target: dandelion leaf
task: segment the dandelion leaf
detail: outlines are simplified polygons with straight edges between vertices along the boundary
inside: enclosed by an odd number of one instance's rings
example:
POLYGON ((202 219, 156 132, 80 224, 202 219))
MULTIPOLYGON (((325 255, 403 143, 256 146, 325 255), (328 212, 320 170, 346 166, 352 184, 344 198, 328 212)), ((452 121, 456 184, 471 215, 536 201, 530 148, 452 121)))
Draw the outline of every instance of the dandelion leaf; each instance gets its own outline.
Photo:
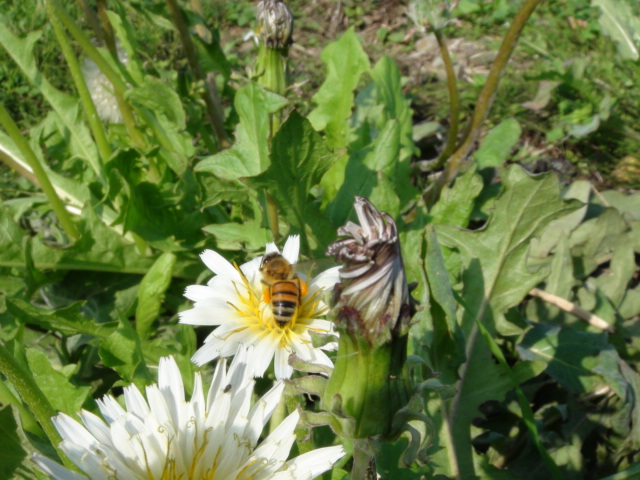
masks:
POLYGON ((348 120, 351 116, 354 100, 354 91, 358 84, 362 75, 370 70, 369 60, 353 27, 348 30, 336 41, 327 46, 321 54, 321 58, 327 67, 327 73, 325 81, 312 99, 317 106, 308 116, 310 122, 317 131, 323 130, 326 132, 328 145, 335 148, 346 147, 349 129, 348 120))

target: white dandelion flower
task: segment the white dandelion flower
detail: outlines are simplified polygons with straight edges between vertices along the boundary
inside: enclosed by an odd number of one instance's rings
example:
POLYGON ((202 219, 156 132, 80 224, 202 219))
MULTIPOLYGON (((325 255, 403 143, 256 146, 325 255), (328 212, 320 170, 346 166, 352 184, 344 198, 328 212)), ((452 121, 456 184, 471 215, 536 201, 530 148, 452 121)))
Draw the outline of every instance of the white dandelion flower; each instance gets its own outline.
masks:
MULTIPOLYGON (((238 267, 233 265, 216 252, 207 249, 201 256, 206 266, 216 274, 206 286, 194 285, 188 287, 184 296, 195 302, 194 308, 180 313, 180 323, 213 326, 217 327, 206 339, 204 344, 191 359, 198 366, 220 357, 232 356, 239 346, 254 346, 253 376, 262 376, 273 359, 276 379, 286 379, 292 375, 293 369, 288 362, 289 355, 294 353, 304 362, 332 367, 332 363, 323 350, 335 350, 336 345, 334 341, 318 348, 313 346, 310 333, 325 334, 335 334, 332 322, 322 318, 328 311, 328 307, 322 299, 321 293, 332 288, 338 280, 338 267, 327 270, 309 281, 307 294, 303 291, 295 314, 292 321, 282 326, 275 320, 271 303, 264 298, 265 287, 260 270, 262 256, 238 267)), ((299 236, 290 236, 287 241, 281 254, 292 266, 297 262, 300 244, 299 236)), ((266 246, 266 255, 278 251, 276 245, 271 243, 266 246)))
POLYGON ((260 442, 259 437, 280 399, 284 384, 279 382, 257 402, 251 406, 254 382, 247 374, 250 349, 238 353, 227 371, 224 359, 218 362, 207 397, 205 396, 200 375, 196 373, 193 393, 190 400, 186 400, 181 375, 172 357, 160 359, 158 383, 146 388, 146 399, 135 386, 126 387, 124 395, 125 409, 111 396, 104 397, 98 404, 103 418, 84 410, 78 413, 82 424, 63 413, 52 420, 63 439, 60 447, 82 473, 72 472, 46 457, 36 454, 31 458, 53 480, 215 480, 312 479, 330 469, 345 453, 341 446, 321 448, 288 460, 290 449, 295 439, 294 430, 300 417, 297 412, 290 415, 268 436, 260 442))
MULTIPOLYGON (((82 70, 88 90, 96 108, 98 115, 103 122, 114 124, 123 122, 122 115, 113 92, 114 87, 108 79, 95 63, 94 61, 87 57, 84 61, 82 66, 82 70)), ((128 63, 128 57, 126 52, 122 48, 117 48, 119 61, 126 66, 128 63)))

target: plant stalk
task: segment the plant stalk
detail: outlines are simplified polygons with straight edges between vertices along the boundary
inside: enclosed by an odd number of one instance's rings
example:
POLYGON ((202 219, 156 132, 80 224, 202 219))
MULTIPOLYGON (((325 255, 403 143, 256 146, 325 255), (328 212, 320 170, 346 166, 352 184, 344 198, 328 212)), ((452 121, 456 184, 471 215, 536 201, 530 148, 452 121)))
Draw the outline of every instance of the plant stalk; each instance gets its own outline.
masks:
POLYGON ((138 128, 136 122, 131 106, 125 101, 124 96, 128 87, 117 71, 112 68, 73 19, 60 5, 57 0, 48 0, 55 8, 55 13, 74 38, 112 84, 114 89, 114 94, 123 118, 123 122, 135 146, 139 149, 145 149, 147 145, 144 137, 138 128))
POLYGON ((525 0, 512 22, 503 40, 483 88, 477 100, 475 110, 465 135, 458 147, 447 161, 444 172, 438 179, 433 187, 425 196, 428 204, 434 204, 444 186, 454 179, 468 155, 480 132, 482 126, 491 108, 501 78, 517 43, 519 37, 527 21, 537 6, 543 0, 525 0))
POLYGON ((351 474, 351 480, 375 480, 378 478, 376 470, 376 461, 375 454, 371 450, 370 439, 355 439, 353 443, 353 466, 351 474))
POLYGON ((104 126, 100 120, 97 111, 86 84, 78 62, 74 54, 72 47, 56 14, 55 9, 50 0, 47 0, 46 5, 47 9, 53 29, 70 71, 73 80, 75 84, 87 118, 90 127, 93 133, 101 158, 97 162, 99 170, 97 173, 99 180, 106 185, 106 174, 104 170, 104 163, 110 158, 112 151, 108 141, 104 126))
POLYGON ((456 75, 453 66, 451 58, 444 36, 440 30, 435 30, 434 34, 437 40, 447 76, 447 84, 449 95, 449 103, 450 123, 447 143, 444 149, 436 160, 435 168, 440 168, 449 157, 454 150, 457 142, 459 127, 459 100, 456 75))
POLYGON ((215 83, 215 77, 212 82, 208 75, 205 76, 198 60, 196 50, 188 31, 184 16, 176 0, 165 0, 171 15, 173 22, 177 29, 189 64, 194 73, 197 80, 204 83, 205 89, 202 96, 205 103, 207 117, 212 127, 220 148, 225 149, 230 146, 230 142, 223 125, 223 117, 215 83))
POLYGON ((4 343, 0 343, 0 371, 14 387, 22 399, 28 406, 34 415, 61 459, 67 468, 77 471, 76 467, 67 457, 59 447, 62 439, 52 423, 51 418, 57 414, 46 397, 29 374, 20 366, 6 348, 4 343))
POLYGON ((58 196, 42 165, 4 106, 0 102, 0 123, 15 143, 33 171, 62 227, 68 237, 75 240, 79 238, 80 234, 61 200, 58 196))

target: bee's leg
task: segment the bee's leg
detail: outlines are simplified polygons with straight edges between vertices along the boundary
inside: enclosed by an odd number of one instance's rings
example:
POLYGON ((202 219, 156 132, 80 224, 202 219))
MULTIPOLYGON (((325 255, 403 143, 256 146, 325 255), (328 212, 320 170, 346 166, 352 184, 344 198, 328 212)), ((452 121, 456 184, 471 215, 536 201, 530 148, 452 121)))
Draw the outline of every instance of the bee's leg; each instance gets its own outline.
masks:
POLYGON ((299 279, 300 287, 300 295, 302 296, 307 295, 308 291, 308 287, 305 281, 301 279, 299 279))
POLYGON ((270 289, 268 288, 264 288, 263 291, 263 301, 266 303, 270 303, 271 301, 270 289))

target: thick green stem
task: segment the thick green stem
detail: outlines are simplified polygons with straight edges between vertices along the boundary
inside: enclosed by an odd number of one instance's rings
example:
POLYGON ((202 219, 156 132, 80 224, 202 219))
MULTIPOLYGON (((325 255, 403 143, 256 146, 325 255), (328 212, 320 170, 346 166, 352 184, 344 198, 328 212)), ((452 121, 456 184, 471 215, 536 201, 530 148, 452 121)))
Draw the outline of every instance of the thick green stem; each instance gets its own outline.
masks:
POLYGON ((188 28, 181 10, 176 0, 165 0, 172 17, 173 22, 177 29, 189 64, 194 73, 197 80, 204 83, 205 89, 202 97, 205 102, 207 117, 212 127, 220 148, 227 148, 231 145, 223 124, 223 117, 215 83, 215 77, 212 82, 210 77, 205 75, 198 60, 196 50, 189 34, 188 28))
MULTIPOLYGON (((257 81, 262 87, 280 95, 284 94, 286 90, 285 60, 280 49, 272 48, 263 43, 260 48, 258 59, 256 63, 256 69, 258 72, 257 81)), ((277 205, 275 200, 269 192, 266 192, 267 212, 267 216, 274 241, 278 241, 280 237, 279 226, 279 217, 277 205)), ((281 111, 270 114, 271 126, 269 139, 269 143, 281 125, 281 111)), ((304 237, 306 232, 301 232, 304 237)))
POLYGON ((55 12, 64 25, 86 53, 94 62, 112 84, 114 88, 114 95, 116 99, 123 118, 123 122, 135 146, 140 149, 146 149, 146 140, 138 128, 135 119, 131 106, 124 99, 124 94, 128 88, 125 82, 117 71, 113 69, 96 48, 70 15, 62 8, 56 0, 48 0, 55 8, 55 12))
POLYGON ((72 239, 76 239, 80 237, 80 233, 77 229, 64 205, 58 196, 45 171, 37 157, 2 103, 0 105, 0 123, 15 143, 33 171, 62 227, 67 235, 72 239))
POLYGON ((102 161, 98 160, 96 165, 98 177, 103 184, 106 184, 106 175, 104 169, 104 164, 110 157, 112 153, 103 124, 100 120, 97 111, 86 84, 79 64, 74 54, 72 47, 57 16, 51 0, 47 0, 46 5, 55 34, 69 68, 73 80, 75 84, 87 118, 90 127, 93 133, 102 161))
POLYGON ((367 439, 356 439, 353 443, 354 452, 353 455, 353 466, 351 474, 351 480, 375 480, 378 478, 377 473, 375 452, 372 451, 371 442, 367 439))
POLYGON ((275 200, 269 192, 265 192, 266 194, 266 204, 267 216, 270 228, 274 242, 278 242, 280 238, 279 225, 279 218, 277 205, 275 200))
POLYGON ((537 6, 543 0, 525 0, 512 22, 503 40, 487 78, 486 82, 477 100, 473 116, 464 137, 458 147, 448 160, 443 174, 438 180, 427 196, 428 203, 434 203, 443 187, 453 180, 469 153, 481 130, 483 124, 490 110, 500 81, 509 60, 517 43, 519 37, 527 21, 537 6))
POLYGON ((70 461, 58 446, 61 443, 62 439, 52 423, 51 418, 57 414, 43 393, 39 388, 33 379, 16 361, 6 348, 4 344, 0 343, 0 371, 11 383, 22 399, 28 406, 38 421, 66 467, 75 470, 77 469, 70 461))
POLYGON ((459 103, 456 76, 446 42, 440 30, 436 30, 434 33, 439 46, 447 77, 447 83, 449 95, 449 103, 450 125, 447 143, 444 149, 438 158, 436 162, 435 168, 440 168, 451 154, 455 148, 457 141, 459 126, 459 103))

